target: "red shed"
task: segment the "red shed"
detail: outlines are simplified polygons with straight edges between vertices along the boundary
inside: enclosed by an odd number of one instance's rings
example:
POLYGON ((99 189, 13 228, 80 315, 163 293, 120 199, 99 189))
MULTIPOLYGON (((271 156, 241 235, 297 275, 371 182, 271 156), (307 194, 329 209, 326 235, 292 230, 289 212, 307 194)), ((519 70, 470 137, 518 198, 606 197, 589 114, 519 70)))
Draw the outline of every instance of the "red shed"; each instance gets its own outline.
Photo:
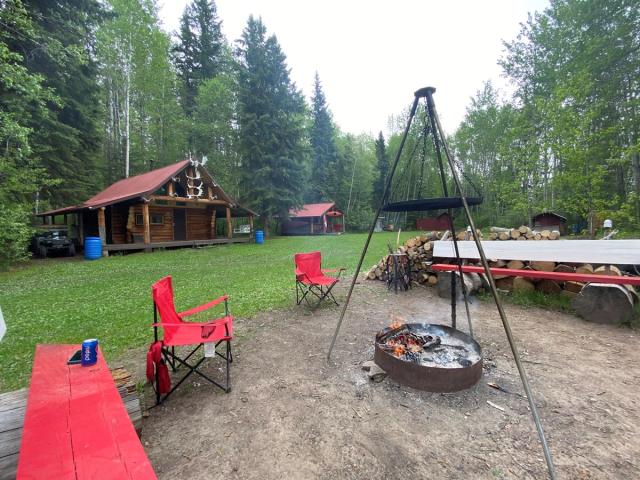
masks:
POLYGON ((282 224, 282 235, 312 235, 317 234, 340 233, 343 231, 343 223, 337 219, 343 217, 343 213, 335 207, 335 202, 324 202, 326 203, 307 204, 303 205, 301 209, 291 209, 289 213, 290 220, 282 224))
POLYGON ((443 213, 436 217, 428 217, 419 219, 415 222, 418 230, 427 231, 444 231, 450 229, 450 218, 448 213, 443 213))
POLYGON ((543 212, 532 217, 531 223, 534 229, 539 230, 545 229, 548 230, 555 230, 559 231, 561 235, 566 235, 567 231, 567 218, 552 212, 543 212))

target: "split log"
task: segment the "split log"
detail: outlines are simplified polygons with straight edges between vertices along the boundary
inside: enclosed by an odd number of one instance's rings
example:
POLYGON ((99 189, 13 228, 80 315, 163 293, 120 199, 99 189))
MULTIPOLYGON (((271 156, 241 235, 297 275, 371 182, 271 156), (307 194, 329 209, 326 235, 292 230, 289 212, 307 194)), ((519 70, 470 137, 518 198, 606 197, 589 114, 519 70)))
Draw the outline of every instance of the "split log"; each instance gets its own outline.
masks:
POLYGON ((593 271, 594 274, 601 275, 607 275, 622 276, 622 274, 619 268, 613 265, 604 265, 597 268, 593 271))
POLYGON ((441 235, 440 241, 444 241, 448 240, 451 234, 452 233, 448 230, 446 230, 442 236, 441 235))
POLYGON ((554 272, 565 273, 573 273, 575 272, 575 268, 571 266, 563 264, 559 264, 554 268, 554 272))
POLYGON ((551 231, 548 237, 550 241, 551 240, 557 240, 560 236, 560 232, 555 230, 553 231, 551 231))
MULTIPOLYGON (((451 298, 451 274, 454 273, 456 277, 456 301, 461 301, 464 299, 461 287, 458 272, 441 272, 438 276, 437 284, 436 284, 439 298, 451 298)), ((472 294, 482 285, 478 275, 477 278, 477 282, 468 274, 463 274, 465 284, 468 295, 472 294)))
POLYGON ((512 260, 507 263, 507 268, 509 269, 513 269, 518 270, 523 269, 525 265, 522 261, 518 260, 512 260))
POLYGON ((499 235, 497 232, 491 232, 489 235, 488 239, 494 241, 498 239, 499 235))
POLYGON ((523 226, 525 225, 518 227, 519 232, 523 235, 527 235, 526 234, 531 232, 531 229, 527 226, 523 226))
POLYGON ((437 276, 433 274, 430 274, 428 277, 427 283, 430 285, 436 285, 439 281, 437 276))
POLYGON ((501 290, 511 291, 513 289, 514 277, 505 277, 507 278, 502 278, 495 281, 496 287, 501 290))
POLYGON ((634 312, 633 307, 633 302, 631 294, 622 285, 592 283, 586 285, 579 294, 572 301, 572 306, 579 316, 588 321, 597 323, 608 324, 617 324, 631 321, 634 312))
POLYGON ((576 273, 587 274, 593 274, 594 270, 592 265, 590 264, 582 264, 575 269, 576 273))
MULTIPOLYGON (((465 230, 459 231, 456 235, 457 240, 462 241, 463 241, 467 240, 468 232, 465 230)), ((470 231, 469 234, 470 236, 470 231)))
POLYGON ((516 239, 520 237, 521 235, 520 231, 517 229, 511 229, 510 234, 510 236, 512 239, 516 239))
POLYGON ((579 293, 578 293, 564 289, 560 293, 560 295, 568 298, 571 300, 578 296, 579 293))
POLYGON ((513 280, 513 292, 521 292, 534 291, 536 287, 528 278, 520 277, 515 277, 513 280))
POLYGON ((564 285, 564 289, 565 291, 569 291, 575 293, 580 293, 585 284, 580 282, 567 281, 564 285))
POLYGON ((536 286, 536 290, 540 291, 547 294, 559 294, 562 290, 560 283, 552 280, 544 279, 538 282, 536 286))
POLYGON ((517 238, 516 239, 516 240, 521 241, 525 241, 528 239, 524 236, 522 235, 517 238))
POLYGON ((499 268, 504 268, 508 263, 504 260, 490 260, 489 265, 490 263, 490 267, 499 268))
POLYGON ((548 239, 551 234, 551 231, 549 230, 542 230, 540 233, 542 238, 544 239, 548 239))
POLYGON ((509 233, 511 229, 510 228, 496 227, 490 227, 490 232, 501 233, 509 233))
POLYGON ((500 232, 498 235, 499 240, 503 241, 508 240, 511 238, 509 233, 505 232, 500 232))
POLYGON ((530 267, 537 271, 543 271, 550 272, 554 271, 555 266, 555 262, 547 261, 533 261, 529 263, 530 267))

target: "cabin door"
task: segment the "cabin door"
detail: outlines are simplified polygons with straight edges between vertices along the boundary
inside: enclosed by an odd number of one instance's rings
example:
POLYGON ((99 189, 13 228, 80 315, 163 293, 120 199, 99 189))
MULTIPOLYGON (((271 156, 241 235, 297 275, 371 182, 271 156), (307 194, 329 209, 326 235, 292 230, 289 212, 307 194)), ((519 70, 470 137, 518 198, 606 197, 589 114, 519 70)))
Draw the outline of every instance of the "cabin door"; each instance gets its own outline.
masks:
POLYGON ((173 212, 173 233, 174 241, 182 241, 186 240, 186 209, 180 209, 176 208, 173 212))

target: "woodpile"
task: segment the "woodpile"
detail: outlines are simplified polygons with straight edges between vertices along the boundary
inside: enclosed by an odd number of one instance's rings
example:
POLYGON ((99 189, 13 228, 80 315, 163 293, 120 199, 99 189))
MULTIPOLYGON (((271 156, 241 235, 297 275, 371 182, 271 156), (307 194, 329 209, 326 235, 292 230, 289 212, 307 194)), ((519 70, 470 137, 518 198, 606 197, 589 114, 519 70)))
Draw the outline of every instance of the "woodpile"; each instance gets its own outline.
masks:
MULTIPOLYGON (((573 307, 579 315, 588 320, 603 323, 615 323, 626 322, 631 318, 635 303, 639 303, 639 297, 633 287, 593 283, 587 284, 575 281, 558 281, 545 279, 495 274, 494 279, 499 290, 518 293, 539 291, 545 294, 561 295, 570 299, 573 307), (603 308, 596 308, 597 304, 603 308)), ((432 232, 409 239, 394 252, 406 255, 411 262, 410 281, 427 286, 436 286, 440 297, 450 298, 451 282, 451 275, 460 275, 456 273, 431 271, 432 263, 454 263, 454 259, 433 258, 433 242, 437 240, 452 240, 450 232, 442 232, 432 232)), ((531 270, 543 272, 577 273, 621 276, 623 273, 614 265, 602 265, 559 263, 550 261, 527 261, 503 259, 491 259, 488 264, 493 268, 505 268, 513 270, 531 270)), ((495 236, 494 240, 500 240, 500 235, 506 240, 556 240, 560 233, 547 231, 536 232, 524 226, 514 229, 492 227, 490 237, 495 236)), ((366 275, 367 279, 387 281, 387 262, 393 261, 388 254, 369 270, 366 275)), ((473 293, 485 287, 487 282, 483 275, 464 273, 464 280, 468 293, 473 293)), ((468 240, 472 233, 464 230, 456 233, 456 239, 468 240)), ((457 297, 461 298, 461 290, 458 278, 456 284, 457 297)), ((480 263, 466 263, 480 266, 480 263)))
POLYGON ((560 238, 560 232, 556 230, 533 230, 529 227, 525 225, 515 228, 491 227, 488 240, 497 240, 501 241, 514 240, 531 240, 535 241, 546 240, 556 240, 560 238))
MULTIPOLYGON (((409 239, 402 245, 400 245, 394 253, 400 253, 405 254, 411 263, 410 280, 421 284, 434 285, 439 281, 436 272, 431 272, 429 268, 432 262, 433 256, 433 241, 450 239, 449 231, 446 232, 431 232, 415 237, 409 239)), ((371 280, 375 279, 385 281, 387 280, 387 263, 394 261, 386 254, 377 264, 372 266, 367 273, 366 277, 371 280)))

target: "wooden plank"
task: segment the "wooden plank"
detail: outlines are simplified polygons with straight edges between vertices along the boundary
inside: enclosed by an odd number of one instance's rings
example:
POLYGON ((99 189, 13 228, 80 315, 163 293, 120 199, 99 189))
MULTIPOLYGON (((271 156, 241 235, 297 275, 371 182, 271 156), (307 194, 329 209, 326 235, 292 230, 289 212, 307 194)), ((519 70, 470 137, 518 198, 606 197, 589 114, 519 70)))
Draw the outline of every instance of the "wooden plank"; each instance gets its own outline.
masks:
POLYGON ((233 236, 233 232, 231 220, 231 210, 228 206, 226 209, 226 216, 227 234, 227 238, 232 238, 233 236))
POLYGON ((150 229, 149 204, 145 202, 142 206, 143 218, 143 226, 144 228, 143 235, 145 246, 151 243, 150 229))
POLYGON ((69 425, 69 371, 66 362, 78 346, 69 346, 65 349, 50 345, 37 345, 33 367, 17 473, 17 479, 54 478, 60 480, 76 480, 76 474, 69 425))
POLYGON ((105 478, 122 479, 152 479, 156 477, 141 445, 101 352, 96 365, 89 367, 65 364, 78 345, 37 345, 17 474, 18 479, 52 478, 61 479, 105 478))
MULTIPOLYGON (((530 261, 538 260, 571 263, 631 264, 640 264, 640 240, 557 240, 550 242, 513 242, 482 241, 482 246, 487 258, 530 261)), ((441 258, 456 258, 452 241, 434 241, 434 257, 441 258)), ((461 258, 478 259, 479 255, 474 241, 458 241, 461 258)))
POLYGON ((98 363, 93 367, 86 368, 74 366, 69 367, 70 392, 71 396, 69 407, 69 426, 73 439, 73 453, 78 478, 120 478, 124 479, 143 478, 156 478, 118 393, 108 368, 100 353, 98 363))
POLYGON ((99 236, 101 240, 101 243, 103 246, 106 245, 106 230, 105 211, 105 207, 99 208, 97 213, 98 219, 98 224, 99 236))
POLYGON ((247 237, 233 237, 232 239, 222 238, 199 240, 174 241, 162 242, 151 242, 148 246, 143 243, 121 244, 109 244, 105 246, 105 250, 109 251, 142 250, 149 248, 160 248, 183 247, 195 247, 219 244, 240 243, 249 243, 250 239, 247 237))
MULTIPOLYGON (((552 272, 529 270, 519 270, 503 268, 490 268, 491 274, 518 277, 538 278, 550 280, 568 281, 590 283, 622 284, 640 286, 640 277, 630 277, 610 275, 583 274, 575 273, 552 272)), ((458 269, 458 265, 442 264, 432 264, 431 269, 435 271, 452 271, 458 269)), ((472 273, 485 273, 484 268, 479 266, 462 266, 463 272, 472 273)))
POLYGON ((229 205, 228 201, 220 200, 213 200, 196 198, 178 197, 167 196, 157 195, 153 195, 149 196, 149 200, 156 200, 177 202, 196 203, 208 205, 229 205))

